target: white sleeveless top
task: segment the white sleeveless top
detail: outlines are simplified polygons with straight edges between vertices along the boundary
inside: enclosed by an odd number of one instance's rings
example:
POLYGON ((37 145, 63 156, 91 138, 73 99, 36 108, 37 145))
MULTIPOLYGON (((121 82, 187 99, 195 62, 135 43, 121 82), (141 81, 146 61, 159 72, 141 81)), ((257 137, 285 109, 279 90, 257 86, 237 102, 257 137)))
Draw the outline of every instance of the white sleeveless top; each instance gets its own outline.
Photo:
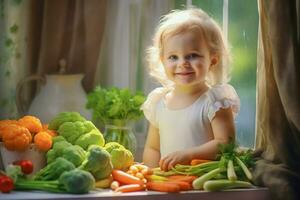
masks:
POLYGON ((159 129, 160 141, 160 148, 161 158, 172 152, 178 151, 203 144, 213 139, 213 134, 210 122, 214 117, 216 112, 221 108, 227 108, 231 107, 234 114, 234 116, 238 113, 240 105, 240 100, 234 88, 228 84, 221 84, 212 87, 203 94, 193 103, 186 108, 173 110, 166 107, 164 100, 165 95, 171 90, 163 87, 154 89, 148 96, 147 99, 141 108, 144 112, 144 114, 147 119, 152 125, 159 129))

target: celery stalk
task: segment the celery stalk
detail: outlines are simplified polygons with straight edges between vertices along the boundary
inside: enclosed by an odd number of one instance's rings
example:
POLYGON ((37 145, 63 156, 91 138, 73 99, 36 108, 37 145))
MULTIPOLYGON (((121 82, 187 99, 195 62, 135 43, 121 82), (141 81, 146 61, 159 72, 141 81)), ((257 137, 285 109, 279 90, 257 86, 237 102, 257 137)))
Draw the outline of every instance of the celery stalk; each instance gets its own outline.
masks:
POLYGON ((194 189, 202 189, 205 182, 213 178, 219 174, 219 173, 223 171, 224 170, 220 168, 216 168, 218 169, 215 169, 205 174, 194 180, 192 184, 194 189))
POLYGON ((229 160, 227 166, 227 176, 230 181, 234 181, 238 179, 237 178, 236 174, 234 170, 233 161, 231 160, 229 160))
POLYGON ((238 164, 242 169, 246 176, 249 180, 252 180, 252 174, 251 173, 245 164, 236 156, 235 157, 235 158, 238 164))
POLYGON ((205 191, 217 191, 229 189, 238 188, 252 188, 253 186, 250 182, 242 181, 232 181, 224 179, 222 180, 210 180, 205 182, 203 187, 205 191))

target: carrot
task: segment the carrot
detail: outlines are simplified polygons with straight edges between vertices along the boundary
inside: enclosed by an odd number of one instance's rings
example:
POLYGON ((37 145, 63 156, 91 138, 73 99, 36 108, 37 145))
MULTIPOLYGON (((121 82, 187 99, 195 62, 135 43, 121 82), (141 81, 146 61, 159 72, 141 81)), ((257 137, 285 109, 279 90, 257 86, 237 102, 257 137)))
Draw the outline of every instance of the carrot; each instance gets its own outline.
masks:
POLYGON ((126 185, 123 185, 115 189, 116 192, 124 192, 122 193, 129 192, 133 192, 140 191, 145 189, 144 185, 136 184, 130 184, 126 185))
POLYGON ((170 181, 181 181, 189 183, 191 183, 198 177, 196 176, 180 175, 170 175, 172 176, 168 176, 167 179, 170 181))
POLYGON ((182 191, 192 190, 193 189, 192 184, 187 182, 182 181, 178 181, 172 180, 174 181, 168 181, 164 183, 172 183, 177 184, 180 188, 181 192, 182 191))
POLYGON ((212 161, 211 160, 199 159, 193 159, 190 164, 193 166, 196 165, 208 162, 212 161))
POLYGON ((147 182, 146 184, 146 188, 149 190, 151 190, 163 192, 179 192, 180 190, 180 186, 178 184, 169 182, 147 182))
POLYGON ((112 171, 112 173, 113 179, 123 184, 136 184, 143 185, 144 183, 143 181, 136 177, 121 170, 116 170, 116 169, 112 171))

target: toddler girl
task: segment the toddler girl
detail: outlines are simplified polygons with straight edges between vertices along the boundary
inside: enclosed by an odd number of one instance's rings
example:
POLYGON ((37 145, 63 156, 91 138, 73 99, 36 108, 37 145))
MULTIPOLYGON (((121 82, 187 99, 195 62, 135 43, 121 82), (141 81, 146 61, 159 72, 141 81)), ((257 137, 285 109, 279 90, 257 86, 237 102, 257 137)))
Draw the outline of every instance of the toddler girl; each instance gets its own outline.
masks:
POLYGON ((218 152, 218 145, 222 143, 228 143, 230 139, 235 137, 234 116, 239 110, 239 99, 233 87, 227 84, 227 68, 229 56, 226 42, 223 37, 221 30, 215 21, 200 9, 193 8, 180 11, 173 11, 162 18, 155 34, 152 47, 148 51, 150 74, 154 77, 161 83, 163 87, 154 89, 148 96, 147 100, 142 106, 145 116, 150 122, 143 158, 144 163, 152 167, 160 166, 161 170, 169 170, 178 163, 183 164, 188 164, 193 159, 215 159, 218 152))

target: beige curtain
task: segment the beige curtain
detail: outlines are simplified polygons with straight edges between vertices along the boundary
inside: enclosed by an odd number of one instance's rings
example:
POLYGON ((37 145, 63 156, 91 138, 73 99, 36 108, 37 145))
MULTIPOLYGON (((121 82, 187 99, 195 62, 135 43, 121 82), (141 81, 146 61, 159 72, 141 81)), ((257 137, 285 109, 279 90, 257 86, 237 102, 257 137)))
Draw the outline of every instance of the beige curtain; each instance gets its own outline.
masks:
POLYGON ((40 46, 38 62, 38 68, 37 72, 40 74, 51 73, 58 73, 58 63, 60 59, 65 59, 66 63, 67 73, 85 73, 85 77, 83 84, 86 90, 90 90, 93 86, 94 82, 94 76, 98 59, 105 23, 106 9, 106 0, 91 0, 87 1, 81 0, 46 0, 43 4, 43 13, 38 13, 37 17, 42 15, 41 41, 40 46))
POLYGON ((300 50, 300 1, 296 0, 285 1, 277 0, 269 1, 259 0, 260 30, 259 39, 258 66, 257 103, 257 130, 256 147, 263 150, 262 159, 257 162, 255 173, 255 183, 269 187, 272 199, 300 199, 300 170, 300 90, 299 86, 300 82, 300 64, 299 60, 300 50))

